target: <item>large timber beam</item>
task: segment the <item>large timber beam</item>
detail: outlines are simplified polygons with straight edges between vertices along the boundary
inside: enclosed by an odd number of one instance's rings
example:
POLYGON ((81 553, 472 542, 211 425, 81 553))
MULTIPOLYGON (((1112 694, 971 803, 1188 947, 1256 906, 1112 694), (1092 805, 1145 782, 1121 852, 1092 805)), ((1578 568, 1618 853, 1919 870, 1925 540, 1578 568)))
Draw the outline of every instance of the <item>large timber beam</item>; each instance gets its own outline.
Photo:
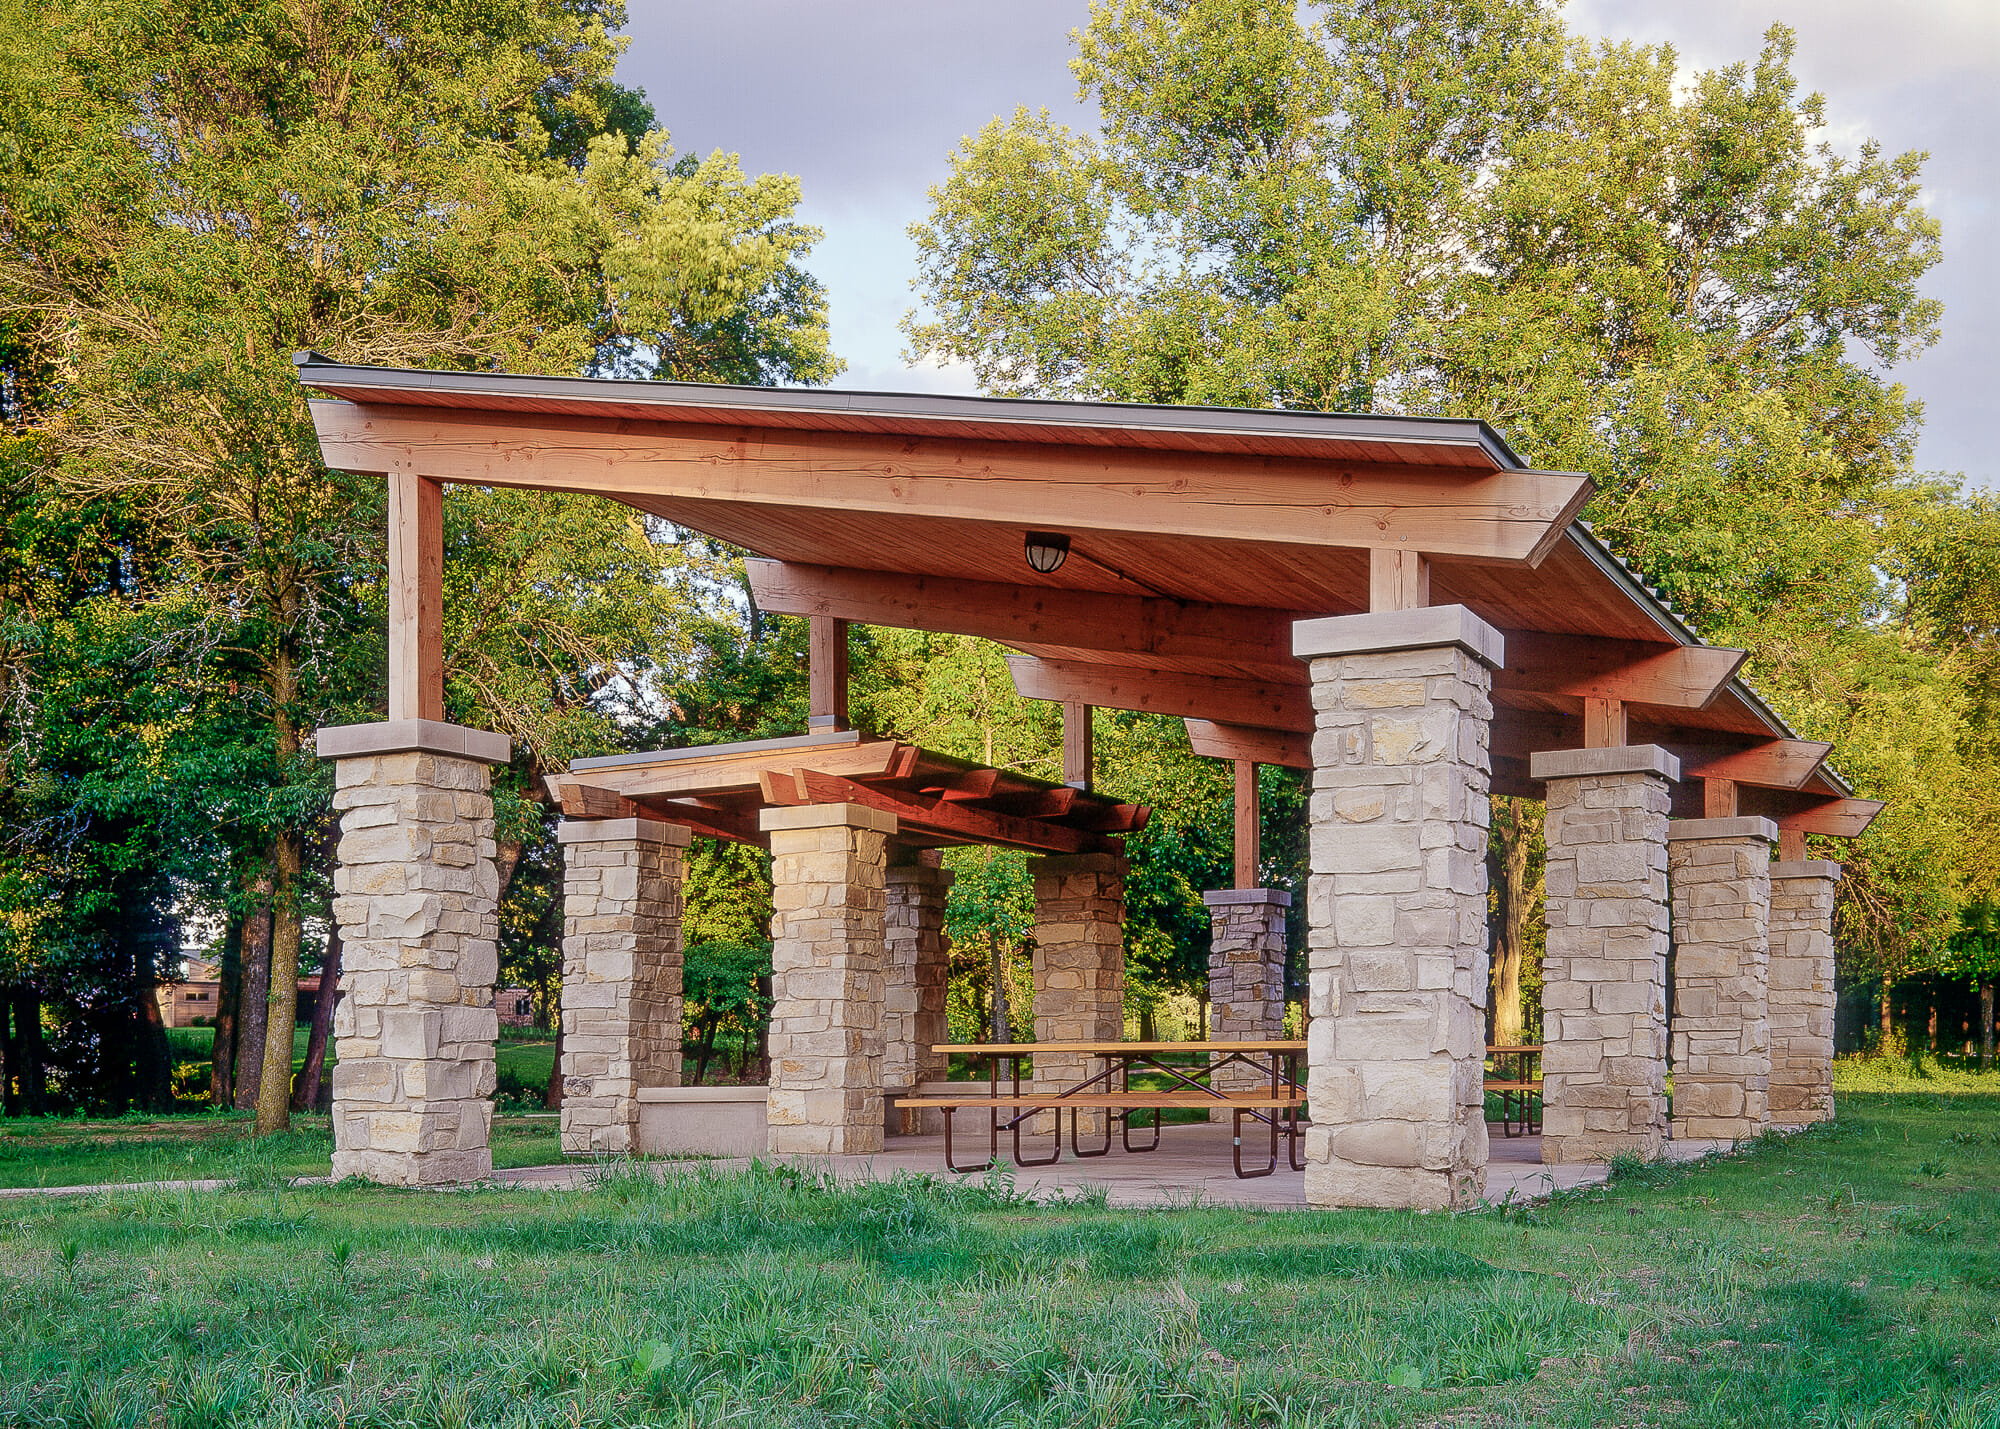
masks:
POLYGON ((957 841, 1060 853, 1092 852, 1114 848, 1105 835, 864 783, 810 770, 765 774, 760 791, 766 803, 779 807, 832 803, 854 803, 897 815, 902 832, 931 835, 957 841))
POLYGON ((1017 692, 1025 697, 1058 701, 1080 701, 1097 706, 1203 719, 1303 733, 1312 731, 1314 719, 1306 686, 1037 658, 1023 655, 1007 657, 1017 692))
POLYGON ((882 512, 1023 526, 1025 512, 1042 528, 1196 536, 1355 548, 1386 547, 1534 565, 1553 547, 1594 489, 1589 477, 1571 474, 1239 456, 856 433, 831 433, 514 413, 460 412, 424 407, 313 401, 312 414, 327 464, 351 472, 413 473, 435 480, 625 496, 763 503, 804 509, 882 512))
POLYGON ((1863 834, 1885 805, 1882 801, 1852 798, 1826 800, 1806 807, 1772 816, 1781 831, 1849 838, 1863 834))
POLYGON ((1615 699, 1628 703, 1679 708, 1705 708, 1730 683, 1748 654, 1743 650, 1705 646, 1669 646, 1653 643, 1511 630, 1504 632, 1506 665, 1494 678, 1495 689, 1571 697, 1615 699))
POLYGON ((1777 789, 1801 789, 1821 767, 1833 747, 1825 742, 1777 739, 1742 748, 1670 742, 1665 746, 1681 760, 1683 777, 1733 781, 1738 784, 1777 789))
POLYGON ((1313 767, 1310 736, 1305 733, 1221 723, 1205 719, 1186 718, 1184 722, 1193 752, 1201 756, 1234 762, 1243 761, 1301 769, 1313 767))

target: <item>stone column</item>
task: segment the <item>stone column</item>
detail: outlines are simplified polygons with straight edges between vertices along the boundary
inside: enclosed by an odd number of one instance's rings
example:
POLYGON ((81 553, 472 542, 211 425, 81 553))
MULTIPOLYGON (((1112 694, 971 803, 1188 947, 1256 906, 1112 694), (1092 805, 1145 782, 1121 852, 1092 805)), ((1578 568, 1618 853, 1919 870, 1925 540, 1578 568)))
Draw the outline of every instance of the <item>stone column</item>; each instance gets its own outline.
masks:
MULTIPOLYGON (((1209 964, 1210 1036, 1215 1041, 1254 1041, 1283 1037, 1286 987, 1286 910, 1292 905, 1289 891, 1255 888, 1210 891, 1203 895, 1212 917, 1212 940, 1209 964)), ((1219 1090, 1249 1091, 1268 1090, 1269 1081, 1253 1068, 1236 1063, 1213 1071, 1210 1085, 1219 1090)), ((1232 1113, 1217 1108, 1210 1120, 1231 1121, 1232 1113)))
MULTIPOLYGON (((946 901, 954 876, 951 871, 932 865, 911 863, 890 865, 886 870, 884 1046, 882 1084, 889 1093, 912 1091, 923 1082, 945 1078, 947 1058, 931 1049, 947 1040, 946 1002, 948 959, 944 927, 946 901)), ((919 1113, 905 1112, 892 1118, 903 1133, 921 1130, 919 1113)))
POLYGON ((1741 1140, 1758 1135, 1768 1123, 1768 1090, 1771 1060, 1768 1014, 1770 853, 1778 828, 1761 816, 1672 820, 1667 832, 1672 914, 1675 982, 1670 1042, 1674 1084, 1671 1125, 1677 1138, 1741 1140))
POLYGON ((1504 662, 1501 635, 1460 605, 1303 621, 1294 626, 1294 653, 1309 661, 1316 724, 1310 817, 1308 1094, 1312 1121, 1306 1140, 1305 1199, 1314 1206, 1437 1208, 1469 1204, 1482 1193, 1487 1156, 1482 1084, 1488 958, 1486 852, 1489 817, 1490 672, 1504 662))
POLYGON ((480 1180, 491 1172, 489 1136, 498 1023, 492 1000, 497 971, 497 878, 489 766, 509 762, 506 736, 435 721, 410 719, 319 730, 318 755, 337 760, 334 807, 342 819, 332 910, 343 937, 342 994, 334 1019, 332 1174, 406 1187, 480 1180))
POLYGON ((1531 774, 1546 784, 1546 947, 1543 970, 1544 1165, 1603 1161, 1623 1152, 1654 1159, 1665 1141, 1665 960, 1668 946, 1667 861, 1669 782, 1679 778, 1679 760, 1655 745, 1540 752, 1531 757, 1531 774))
POLYGON ((557 829, 564 862, 564 933, 561 995, 563 1100, 561 1110, 562 1149, 566 1155, 622 1155, 638 1151, 639 1090, 679 1085, 681 1069, 682 979, 682 859, 691 835, 686 827, 650 819, 564 820, 557 829))
POLYGON ((1833 1119, 1832 1068, 1835 1028, 1835 962, 1832 932, 1836 889, 1842 865, 1827 860, 1776 862, 1770 866, 1769 979, 1771 1054, 1769 1107, 1774 1126, 1797 1127, 1833 1119))
POLYGON ((773 859, 773 1006, 770 1031, 769 1150, 774 1154, 859 1154, 881 1151, 884 1137, 883 1056, 886 843, 897 827, 895 816, 860 805, 843 803, 763 810, 760 826, 770 834, 773 859))
MULTIPOLYGON (((1035 1037, 1038 1042, 1113 1041, 1123 1038, 1124 955, 1123 948, 1124 882, 1129 863, 1120 854, 1094 853, 1031 858, 1036 920, 1031 964, 1035 1037)), ((1073 1084, 1097 1072, 1103 1064, 1086 1057, 1039 1054, 1034 1058, 1033 1085, 1036 1090, 1051 1090, 1073 1084)), ((1105 1124, 1100 1114, 1078 1113, 1082 1134, 1097 1135, 1105 1124)))

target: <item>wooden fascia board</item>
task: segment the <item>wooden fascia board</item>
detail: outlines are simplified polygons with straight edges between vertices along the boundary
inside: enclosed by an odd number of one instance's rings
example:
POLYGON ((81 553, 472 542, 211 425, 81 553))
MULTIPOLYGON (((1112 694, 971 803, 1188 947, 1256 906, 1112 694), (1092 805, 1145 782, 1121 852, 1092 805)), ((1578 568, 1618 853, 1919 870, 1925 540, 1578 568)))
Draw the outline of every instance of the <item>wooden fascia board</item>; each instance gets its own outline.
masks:
POLYGON ((1029 511, 1038 527, 1362 548, 1416 549, 1432 554, 1535 564, 1553 547, 1594 489, 1589 478, 1574 474, 1352 462, 636 421, 316 401, 309 405, 327 464, 353 472, 413 472, 436 480, 629 497, 658 496, 911 515, 1025 526, 1029 511))
POLYGON ((550 775, 547 781, 552 791, 572 783, 586 784, 613 792, 628 799, 681 798, 757 791, 761 772, 811 769, 853 776, 885 775, 894 772, 908 746, 886 740, 822 748, 721 756, 713 760, 676 760, 660 764, 592 769, 581 773, 550 775))
POLYGON ((1027 698, 1079 702, 1102 707, 1195 718, 1304 733, 1313 729, 1313 714, 1305 686, 1045 659, 1019 655, 1007 657, 1017 692, 1027 698))

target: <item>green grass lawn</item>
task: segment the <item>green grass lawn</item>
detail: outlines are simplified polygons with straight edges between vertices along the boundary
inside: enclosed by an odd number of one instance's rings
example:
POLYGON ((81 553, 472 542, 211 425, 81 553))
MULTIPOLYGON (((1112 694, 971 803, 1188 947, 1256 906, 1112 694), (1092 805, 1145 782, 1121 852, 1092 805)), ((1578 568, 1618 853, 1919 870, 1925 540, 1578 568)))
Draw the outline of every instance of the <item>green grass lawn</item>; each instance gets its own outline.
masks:
POLYGON ((1847 1094, 1839 1123, 1693 1169, 1643 1169, 1548 1204, 1461 1215, 1127 1211, 1019 1203, 1004 1179, 906 1180, 843 1191, 797 1171, 690 1172, 661 1187, 615 1168, 583 1192, 256 1188, 0 1202, 0 1425, 769 1426, 1521 1425, 2000 1426, 2000 1078, 1970 1088, 1847 1094))

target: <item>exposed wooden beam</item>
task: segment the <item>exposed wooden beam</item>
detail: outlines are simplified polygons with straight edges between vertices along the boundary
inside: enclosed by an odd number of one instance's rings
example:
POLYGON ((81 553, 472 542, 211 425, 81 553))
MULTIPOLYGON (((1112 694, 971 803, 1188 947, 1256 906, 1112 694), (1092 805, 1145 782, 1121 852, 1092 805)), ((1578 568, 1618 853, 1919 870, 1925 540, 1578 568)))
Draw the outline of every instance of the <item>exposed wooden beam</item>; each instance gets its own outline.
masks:
POLYGON ((1622 747, 1629 742, 1628 721, 1625 703, 1622 699, 1591 696, 1584 699, 1584 742, 1586 748, 1622 747))
POLYGON ((929 833, 963 841, 1063 853, 1098 851, 1110 847, 1103 835, 914 794, 808 770, 791 773, 767 772, 761 781, 765 802, 781 806, 850 802, 897 815, 904 833, 929 833))
POLYGON ((1863 834, 1885 805, 1880 801, 1851 798, 1829 800, 1798 810, 1774 816, 1781 832, 1794 829, 1801 833, 1850 838, 1863 834))
POLYGON ((1063 756, 1063 783, 1079 791, 1090 791, 1094 777, 1094 707, 1080 700, 1065 700, 1062 706, 1063 756))
POLYGON ((816 614, 809 617, 808 679, 809 683, 809 728, 814 731, 845 729, 848 724, 849 650, 848 621, 837 617, 816 614))
POLYGON ((388 475, 389 562, 388 579, 388 719, 444 719, 442 610, 443 566, 442 493, 440 483, 406 470, 388 475))
POLYGON ((1801 862, 1807 859, 1806 830, 1794 828, 1781 828, 1779 840, 1779 860, 1783 862, 1801 862))
POLYGON ((1249 760, 1259 763, 1302 769, 1313 768, 1309 736, 1298 732, 1221 723, 1199 718, 1187 718, 1184 722, 1193 752, 1206 757, 1228 760, 1249 760))
POLYGON ((747 816, 728 811, 718 810, 681 801, 661 801, 650 805, 639 805, 642 815, 684 825, 695 833, 715 838, 763 847, 769 847, 769 836, 761 831, 754 816, 747 816))
POLYGON ((1701 780, 1703 800, 1703 817, 1710 819, 1737 817, 1738 812, 1738 786, 1734 780, 1710 777, 1701 780))
POLYGON ((1233 764, 1234 778, 1233 817, 1234 827, 1234 886, 1240 890, 1260 887, 1261 848, 1260 843, 1260 814, 1257 766, 1253 761, 1238 759, 1233 764))
POLYGON ((1741 784, 1778 789, 1800 789, 1822 765, 1832 747, 1829 743, 1792 740, 1771 740, 1746 748, 1674 744, 1666 746, 1681 759, 1684 777, 1727 778, 1741 784))
POLYGON ((744 563, 758 608, 778 614, 830 615, 859 622, 982 637, 1012 643, 1040 643, 1231 661, 1262 651, 1275 662, 1289 662, 1290 624, 1305 613, 1056 588, 752 559, 744 563))
POLYGON ((1524 692, 1574 697, 1615 699, 1635 704, 1704 709, 1733 679, 1747 655, 1743 650, 1703 646, 1673 646, 1633 641, 1510 631, 1504 633, 1506 661, 1505 677, 1496 675, 1495 687, 1524 692))
POLYGON ((1390 612, 1422 608, 1431 604, 1429 559, 1421 552, 1405 548, 1378 548, 1370 551, 1369 609, 1373 612, 1390 612))
POLYGON ((1306 686, 1252 681, 1017 656, 1007 657, 1017 691, 1025 697, 1061 701, 1080 701, 1094 705, 1303 732, 1313 729, 1313 717, 1306 686))
POLYGON ((1021 526, 1024 512, 1048 529, 1164 533, 1339 547, 1386 547, 1535 565, 1551 550, 1594 489, 1588 477, 1572 474, 1240 456, 872 434, 666 423, 525 413, 462 412, 423 407, 315 401, 310 404, 324 456, 337 469, 361 472, 408 471, 438 479, 490 485, 911 514, 1021 526))
POLYGON ((809 768, 858 777, 886 776, 896 769, 910 747, 887 739, 854 744, 776 750, 752 750, 722 755, 707 760, 678 758, 657 764, 593 768, 585 771, 550 775, 546 781, 553 793, 572 784, 591 784, 630 798, 682 798, 757 791, 760 771, 809 768))

